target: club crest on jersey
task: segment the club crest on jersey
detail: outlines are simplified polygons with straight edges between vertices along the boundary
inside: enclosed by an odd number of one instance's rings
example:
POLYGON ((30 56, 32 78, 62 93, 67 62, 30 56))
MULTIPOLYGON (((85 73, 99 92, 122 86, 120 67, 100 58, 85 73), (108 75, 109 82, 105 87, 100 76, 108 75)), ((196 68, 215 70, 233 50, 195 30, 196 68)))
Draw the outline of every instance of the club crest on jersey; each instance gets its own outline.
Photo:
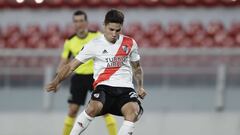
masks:
POLYGON ((122 45, 122 48, 125 53, 128 54, 129 50, 127 46, 128 45, 122 45))

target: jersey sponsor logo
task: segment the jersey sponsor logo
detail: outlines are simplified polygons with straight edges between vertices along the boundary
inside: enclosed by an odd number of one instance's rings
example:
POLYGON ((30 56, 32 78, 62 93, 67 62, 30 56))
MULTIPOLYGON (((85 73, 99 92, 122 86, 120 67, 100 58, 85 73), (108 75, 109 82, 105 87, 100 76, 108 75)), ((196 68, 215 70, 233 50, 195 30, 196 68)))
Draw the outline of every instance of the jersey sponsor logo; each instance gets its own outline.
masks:
POLYGON ((96 93, 93 95, 95 98, 99 98, 100 94, 98 93, 96 93))
POLYGON ((129 93, 130 97, 131 98, 137 98, 138 96, 136 92, 131 92, 129 93))
POLYGON ((116 57, 108 58, 105 59, 107 64, 107 68, 117 67, 121 67, 122 66, 127 62, 127 58, 129 57, 126 56, 114 56, 116 57))

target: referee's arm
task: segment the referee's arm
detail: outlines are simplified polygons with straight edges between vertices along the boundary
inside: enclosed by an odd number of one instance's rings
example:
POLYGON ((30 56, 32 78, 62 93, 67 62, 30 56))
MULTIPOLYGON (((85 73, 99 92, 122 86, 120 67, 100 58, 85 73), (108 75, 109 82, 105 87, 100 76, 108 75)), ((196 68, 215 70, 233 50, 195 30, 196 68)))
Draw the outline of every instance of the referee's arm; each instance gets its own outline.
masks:
POLYGON ((48 92, 52 92, 50 91, 56 92, 59 84, 69 76, 76 68, 82 64, 82 62, 76 59, 74 59, 69 63, 67 64, 62 66, 59 71, 56 75, 54 79, 46 86, 46 91, 48 92))

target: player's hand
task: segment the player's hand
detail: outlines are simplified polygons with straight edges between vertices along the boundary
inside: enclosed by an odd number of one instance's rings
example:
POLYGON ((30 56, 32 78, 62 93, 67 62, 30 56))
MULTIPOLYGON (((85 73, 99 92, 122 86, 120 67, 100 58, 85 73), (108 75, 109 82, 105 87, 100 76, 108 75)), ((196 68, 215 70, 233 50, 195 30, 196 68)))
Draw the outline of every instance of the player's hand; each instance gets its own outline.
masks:
POLYGON ((52 82, 48 84, 45 88, 47 92, 52 92, 50 91, 54 92, 57 92, 59 85, 59 84, 53 81, 52 82))
POLYGON ((147 94, 145 90, 143 88, 139 88, 137 92, 139 97, 142 99, 144 99, 144 98, 147 94))

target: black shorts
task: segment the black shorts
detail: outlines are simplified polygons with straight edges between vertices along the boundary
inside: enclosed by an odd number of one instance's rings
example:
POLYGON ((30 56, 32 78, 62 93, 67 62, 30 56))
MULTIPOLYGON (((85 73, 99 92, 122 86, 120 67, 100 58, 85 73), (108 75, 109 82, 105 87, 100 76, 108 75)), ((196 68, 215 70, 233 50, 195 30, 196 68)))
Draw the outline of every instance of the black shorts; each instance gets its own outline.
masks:
POLYGON ((122 112, 121 111, 122 106, 129 102, 136 102, 138 103, 140 108, 139 114, 140 116, 143 112, 143 110, 140 101, 138 100, 138 96, 134 89, 125 87, 113 87, 104 85, 100 85, 95 88, 97 89, 93 91, 91 97, 92 100, 96 100, 99 101, 103 104, 103 108, 98 116, 103 115, 109 113, 114 115, 123 116, 122 112))
POLYGON ((93 84, 94 80, 93 78, 93 74, 87 75, 83 75, 75 74, 71 77, 70 88, 70 94, 71 94, 68 100, 68 103, 71 103, 79 105, 84 105, 85 103, 88 91, 91 90, 89 91, 93 90, 93 84))

